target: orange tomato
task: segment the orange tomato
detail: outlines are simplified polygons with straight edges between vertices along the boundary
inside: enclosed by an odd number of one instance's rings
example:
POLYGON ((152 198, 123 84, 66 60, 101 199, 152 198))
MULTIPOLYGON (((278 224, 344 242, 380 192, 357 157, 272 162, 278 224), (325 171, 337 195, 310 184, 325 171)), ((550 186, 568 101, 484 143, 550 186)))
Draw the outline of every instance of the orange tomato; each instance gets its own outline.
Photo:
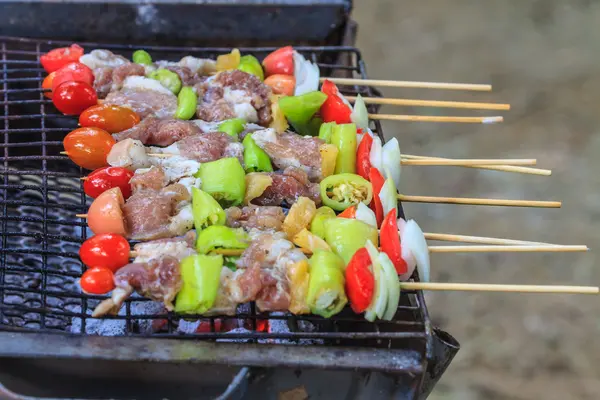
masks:
POLYGON ((272 89, 275 94, 282 94, 288 96, 293 96, 294 94, 296 82, 295 77, 292 75, 274 74, 265 79, 264 83, 272 89))
POLYGON ((50 99, 52 99, 52 93, 51 89, 52 89, 53 80, 56 74, 56 72, 52 72, 43 80, 42 85, 42 89, 47 90, 51 90, 48 92, 44 92, 44 96, 50 99))
POLYGON ((63 144, 69 158, 76 164, 87 169, 94 170, 107 165, 107 156, 116 141, 108 132, 102 129, 94 127, 82 127, 71 132, 63 139, 63 144))
POLYGON ((125 202, 120 189, 117 187, 106 191, 96 198, 89 208, 87 216, 87 223, 92 232, 97 235, 105 233, 111 233, 126 236, 126 225, 122 209, 125 202))
POLYGON ((80 114, 79 122, 82 127, 96 127, 104 130, 110 133, 117 133, 131 128, 140 122, 140 118, 139 115, 129 108, 107 104, 99 104, 88 108, 80 114))

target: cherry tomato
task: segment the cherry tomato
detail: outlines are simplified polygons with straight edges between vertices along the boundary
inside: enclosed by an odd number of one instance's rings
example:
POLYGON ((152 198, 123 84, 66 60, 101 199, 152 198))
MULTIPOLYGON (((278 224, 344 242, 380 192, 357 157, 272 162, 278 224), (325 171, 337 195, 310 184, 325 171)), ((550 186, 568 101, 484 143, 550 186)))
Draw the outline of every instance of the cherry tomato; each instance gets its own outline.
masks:
POLYGON ((84 64, 77 62, 72 62, 55 71, 55 76, 53 80, 52 86, 52 90, 56 90, 59 85, 65 82, 72 81, 84 82, 90 85, 93 85, 94 79, 94 75, 91 69, 84 64))
POLYGON ((44 92, 44 96, 50 99, 52 99, 52 86, 54 78, 56 74, 56 72, 52 72, 43 80, 42 85, 42 89, 47 90, 51 90, 48 92, 44 92))
POLYGON ((87 222, 90 229, 94 234, 98 235, 104 233, 112 233, 124 236, 126 235, 126 227, 122 208, 125 202, 119 187, 115 187, 106 191, 97 197, 88 209, 87 222))
POLYGON ((106 158, 112 147, 116 141, 109 133, 99 128, 91 127, 82 127, 74 130, 64 137, 63 144, 65 149, 70 159, 76 164, 87 169, 93 170, 107 165, 106 158))
POLYGON ((272 89, 273 93, 278 94, 282 94, 288 96, 293 96, 295 89, 296 81, 294 76, 278 74, 273 75, 265 79, 264 83, 272 89))
POLYGON ((97 169, 88 175, 83 185, 85 193, 92 198, 96 198, 105 191, 115 187, 119 187, 124 198, 127 199, 131 194, 131 186, 129 183, 130 179, 133 177, 134 173, 126 168, 109 166, 97 169))
POLYGON ((97 95, 92 86, 84 82, 70 81, 63 83, 53 90, 53 103, 58 110, 64 114, 69 115, 76 115, 93 105, 97 104, 97 95))
POLYGON ((83 48, 76 44, 74 44, 69 47, 57 48, 52 50, 45 54, 40 57, 40 61, 45 70, 49 73, 53 72, 59 69, 65 65, 71 62, 79 61, 79 57, 83 56, 84 52, 83 48))
POLYGON ((115 288, 113 272, 109 269, 104 267, 93 267, 84 272, 80 280, 80 285, 83 291, 88 294, 97 294, 99 295, 108 293, 115 288))
POLYGON ((98 266, 107 268, 114 272, 128 263, 129 259, 130 246, 127 240, 122 236, 111 233, 104 233, 92 237, 86 240, 80 248, 79 255, 83 263, 89 267, 94 267, 98 266))
POLYGON ((262 62, 265 72, 266 76, 277 74, 290 75, 294 75, 294 66, 293 55, 294 51, 292 46, 286 46, 276 50, 268 55, 262 62))
POLYGON ((92 126, 103 129, 110 133, 117 133, 131 128, 140 122, 140 116, 132 110, 130 108, 107 104, 99 104, 91 107, 82 112, 79 119, 80 125, 85 127, 92 126))

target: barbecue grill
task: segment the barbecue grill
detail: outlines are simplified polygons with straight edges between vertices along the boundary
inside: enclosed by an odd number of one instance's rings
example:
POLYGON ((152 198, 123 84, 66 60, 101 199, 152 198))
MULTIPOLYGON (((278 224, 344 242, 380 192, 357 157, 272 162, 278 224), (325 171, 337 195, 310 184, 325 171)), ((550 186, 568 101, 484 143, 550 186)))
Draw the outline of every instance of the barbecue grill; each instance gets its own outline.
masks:
MULTIPOLYGON (((84 195, 80 178, 86 173, 61 154, 63 136, 77 126, 76 118, 60 115, 40 89, 44 73, 37 60, 41 53, 72 42, 5 37, 0 37, 0 101, 2 106, 0 156, 0 354, 0 395, 9 396, 9 390, 31 396, 98 398, 240 398, 244 393, 251 398, 267 398, 268 394, 303 385, 313 398, 372 398, 381 396, 425 399, 458 350, 458 343, 448 334, 433 327, 421 292, 404 292, 394 320, 369 323, 348 309, 328 320, 313 315, 295 316, 285 313, 259 313, 253 305, 241 306, 235 316, 183 319, 146 299, 132 296, 118 315, 93 320, 90 312, 104 296, 84 295, 76 283, 84 268, 76 251, 89 234, 85 222, 74 215, 86 211, 91 201, 84 195)), ((323 2, 343 13, 343 20, 329 26, 333 31, 300 40, 289 39, 286 43, 315 42, 320 46, 294 47, 319 66, 323 76, 366 77, 365 65, 358 50, 344 44, 353 43, 353 24, 348 20, 349 2, 323 2)), ((178 59, 185 55, 213 58, 231 48, 186 46, 143 46, 158 59, 178 59)), ((105 48, 128 57, 136 45, 80 43, 85 49, 105 48)), ((346 94, 376 96, 380 93, 367 87, 345 87, 346 94)), ((239 48, 243 52, 263 57, 274 49, 270 47, 239 48)), ((96 37, 98 32, 61 32, 61 37, 96 37)), ((126 31, 122 38, 107 35, 112 42, 137 37, 126 31)), ((383 138, 380 122, 373 121, 373 131, 383 138)), ((257 42, 272 43, 267 37, 257 37, 257 42)), ((229 39, 234 46, 236 38, 220 38, 216 43, 229 39)), ((288 19, 288 10, 279 13, 288 19)))

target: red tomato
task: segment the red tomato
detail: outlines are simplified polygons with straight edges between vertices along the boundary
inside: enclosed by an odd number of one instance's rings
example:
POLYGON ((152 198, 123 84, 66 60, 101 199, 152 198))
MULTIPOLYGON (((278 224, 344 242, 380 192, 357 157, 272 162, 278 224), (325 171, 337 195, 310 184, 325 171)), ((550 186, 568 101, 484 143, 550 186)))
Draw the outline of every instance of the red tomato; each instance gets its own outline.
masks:
POLYGON ((82 112, 79 119, 80 125, 84 127, 93 126, 103 129, 110 133, 117 133, 129 129, 139 123, 140 119, 139 115, 132 110, 130 108, 107 104, 99 104, 91 107, 82 112))
POLYGON ((294 75, 294 71, 293 50, 292 46, 287 46, 278 49, 269 54, 262 62, 265 72, 265 76, 268 76, 276 74, 290 75, 294 75))
POLYGON ((345 281, 346 291, 351 307, 354 312, 359 313, 364 312, 370 305, 373 297, 375 284, 374 276, 370 269, 372 263, 368 252, 366 248, 361 248, 355 252, 345 271, 346 283, 345 281))
POLYGON ((94 234, 98 235, 104 233, 113 233, 124 236, 126 235, 126 224, 123 213, 122 208, 125 202, 119 187, 115 187, 106 191, 96 198, 89 208, 87 216, 87 222, 90 229, 94 234))
POLYGON ((278 94, 282 94, 288 96, 293 96, 295 89, 296 81, 294 76, 278 74, 273 75, 265 79, 264 83, 272 89, 273 93, 278 94))
POLYGON ((129 183, 130 179, 133 177, 134 173, 126 168, 109 166, 97 169, 87 176, 84 182, 83 187, 86 194, 94 199, 104 192, 115 187, 119 187, 124 198, 127 199, 131 194, 131 186, 129 183))
POLYGON ((335 122, 339 124, 344 124, 352 122, 351 118, 352 110, 350 106, 344 100, 339 93, 338 89, 334 83, 328 80, 325 80, 322 85, 321 91, 328 96, 326 100, 321 106, 320 111, 321 116, 324 122, 335 122))
POLYGON ((55 71, 55 76, 53 80, 52 86, 52 90, 54 90, 61 84, 65 82, 71 81, 84 82, 90 85, 93 85, 94 79, 94 75, 91 69, 84 64, 77 62, 72 62, 55 71))
POLYGON ((80 280, 80 285, 83 291, 88 294, 97 294, 99 295, 108 293, 115 288, 113 272, 109 269, 104 267, 94 267, 85 271, 80 280))
POLYGON ((43 80, 42 85, 42 89, 47 90, 51 90, 48 92, 44 92, 44 96, 50 99, 52 99, 52 86, 53 82, 56 72, 52 72, 43 80))
POLYGON ((92 237, 86 240, 80 248, 79 255, 83 263, 89 267, 104 267, 114 272, 128 263, 129 259, 130 246, 127 240, 122 236, 111 233, 104 233, 92 237))
POLYGON ((58 110, 64 114, 69 115, 76 115, 93 105, 97 104, 97 95, 92 86, 84 82, 68 81, 69 82, 64 82, 53 91, 53 103, 58 110))
POLYGON ((116 141, 109 133, 101 129, 93 127, 82 127, 74 130, 64 137, 63 144, 69 158, 76 164, 87 169, 93 170, 107 165, 106 158, 112 147, 116 141))
POLYGON ((48 73, 54 72, 70 62, 74 62, 79 61, 79 59, 84 53, 84 49, 76 44, 74 44, 69 47, 57 48, 52 50, 45 54, 40 57, 40 62, 44 68, 48 73))

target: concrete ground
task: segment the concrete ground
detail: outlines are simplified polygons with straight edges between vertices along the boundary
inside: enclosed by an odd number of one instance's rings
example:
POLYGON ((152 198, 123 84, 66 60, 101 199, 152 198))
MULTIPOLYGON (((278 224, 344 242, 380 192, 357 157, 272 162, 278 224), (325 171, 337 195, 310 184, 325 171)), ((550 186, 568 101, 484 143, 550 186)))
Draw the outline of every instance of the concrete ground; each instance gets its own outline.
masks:
MULTIPOLYGON (((421 90, 384 90, 387 97, 503 102, 513 105, 503 124, 490 126, 480 125, 390 122, 384 125, 387 137, 397 136, 405 153, 462 158, 538 158, 540 167, 553 169, 552 177, 544 177, 450 167, 404 167, 402 193, 409 194, 551 200, 563 200, 562 209, 545 209, 416 204, 404 205, 408 216, 417 219, 425 231, 505 237, 568 244, 587 244, 593 250, 589 253, 487 254, 435 254, 432 258, 432 281, 467 282, 600 285, 600 271, 597 255, 600 250, 600 73, 600 2, 586 0, 488 1, 465 0, 443 1, 358 0, 353 14, 359 25, 359 41, 371 78, 483 83, 492 83, 495 91, 486 93, 421 90)), ((463 348, 431 397, 436 400, 505 399, 598 399, 600 391, 600 300, 597 296, 526 294, 472 294, 455 292, 427 294, 428 303, 434 322, 457 337, 463 348)), ((384 112, 435 115, 495 115, 499 112, 389 107, 384 112)))

